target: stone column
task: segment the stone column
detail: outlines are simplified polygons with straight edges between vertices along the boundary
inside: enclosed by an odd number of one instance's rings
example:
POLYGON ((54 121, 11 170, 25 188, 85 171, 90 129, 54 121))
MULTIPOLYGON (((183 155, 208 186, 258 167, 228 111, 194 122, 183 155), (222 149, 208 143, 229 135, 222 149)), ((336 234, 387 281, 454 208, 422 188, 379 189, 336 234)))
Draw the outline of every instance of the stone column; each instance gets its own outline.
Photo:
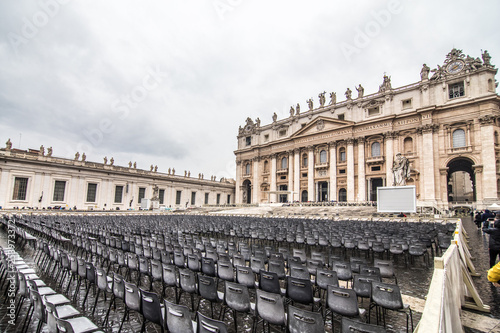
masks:
POLYGON ((0 182, 0 204, 3 208, 7 208, 7 203, 11 200, 12 196, 12 194, 9 190, 8 186, 9 182, 10 170, 9 170, 5 168, 0 168, 0 175, 1 173, 0 182))
MULTIPOLYGON (((272 153, 271 158, 271 169, 270 192, 275 192, 277 189, 276 177, 277 167, 277 163, 276 159, 277 155, 272 153)), ((277 202, 277 195, 274 193, 270 194, 270 202, 277 202)))
MULTIPOLYGON (((294 154, 293 150, 289 150, 291 151, 288 151, 288 191, 292 191, 293 193, 294 180, 294 154)), ((288 197, 288 201, 291 202, 293 201, 293 194, 292 192, 288 197)))
POLYGON ((475 182, 474 182, 476 194, 476 202, 482 202, 484 198, 483 195, 483 167, 481 166, 477 166, 472 168, 474 169, 475 182))
POLYGON ((392 169, 392 167, 394 160, 394 132, 388 132, 384 134, 385 138, 385 155, 386 161, 385 159, 386 171, 386 186, 393 186, 394 180, 392 169))
POLYGON ((260 174, 260 157, 257 156, 253 158, 252 163, 253 170, 252 191, 252 198, 251 202, 254 204, 259 204, 260 192, 259 178, 260 174))
POLYGON ((358 201, 362 202, 367 200, 366 193, 366 183, 365 160, 365 141, 364 137, 360 137, 357 139, 358 143, 358 197, 358 201))
POLYGON ((439 169, 440 173, 439 185, 441 195, 440 199, 442 203, 447 203, 448 201, 448 181, 447 177, 449 168, 441 168, 439 169))
MULTIPOLYGON (((236 177, 235 196, 235 202, 239 204, 243 203, 242 202, 242 194, 240 188, 242 185, 241 171, 242 163, 241 161, 236 161, 236 177)), ((174 192, 173 199, 173 205, 175 205, 175 194, 174 192)))
POLYGON ((294 200, 300 201, 300 153, 300 149, 296 148, 298 149, 294 149, 294 171, 293 176, 294 174, 293 186, 294 184, 293 191, 295 192, 293 195, 294 200))
POLYGON ((495 117, 487 115, 479 118, 480 124, 481 150, 481 160, 483 167, 482 176, 486 181, 482 183, 483 199, 487 204, 492 203, 497 201, 496 160, 494 137, 494 123, 495 117))
POLYGON ((314 176, 314 147, 309 145, 308 150, 308 201, 315 201, 315 197, 314 176))
POLYGON ((347 144, 346 154, 347 162, 347 202, 355 202, 355 182, 354 155, 354 138, 349 138, 346 140, 347 144))
POLYGON ((435 192, 435 178, 434 172, 435 168, 434 157, 434 150, 433 133, 437 130, 439 126, 435 124, 428 124, 423 126, 418 129, 422 134, 422 140, 423 144, 422 155, 423 163, 425 167, 422 170, 423 189, 421 191, 421 195, 420 200, 429 202, 434 203, 436 199, 435 192))
POLYGON ((333 141, 329 143, 330 157, 329 173, 330 181, 330 190, 329 199, 337 201, 337 168, 336 163, 337 165, 336 143, 337 142, 333 141))

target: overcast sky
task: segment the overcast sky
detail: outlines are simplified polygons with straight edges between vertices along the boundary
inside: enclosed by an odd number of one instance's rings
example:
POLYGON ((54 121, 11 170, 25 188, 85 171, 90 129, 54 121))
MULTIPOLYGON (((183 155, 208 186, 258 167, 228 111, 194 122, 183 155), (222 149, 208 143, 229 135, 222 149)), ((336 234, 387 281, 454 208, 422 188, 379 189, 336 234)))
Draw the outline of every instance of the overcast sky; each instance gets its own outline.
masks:
POLYGON ((171 0, 157 1, 28 0, 26 1, 0 1, 0 147, 10 138, 14 148, 26 149, 53 146, 53 156, 73 158, 76 152, 85 152, 89 161, 103 162, 103 156, 113 157, 117 166, 136 161, 138 168, 147 169, 154 163, 162 173, 174 166, 178 174, 188 169, 195 178, 199 174, 235 177, 236 134, 247 117, 260 118, 263 125, 270 123, 275 111, 281 120, 289 115, 290 106, 299 103, 306 110, 306 100, 312 97, 318 106, 318 93, 336 91, 340 102, 346 89, 362 84, 367 95, 376 92, 384 74, 391 76, 393 88, 417 82, 423 62, 433 68, 442 63, 453 46, 474 57, 481 57, 481 49, 489 51, 494 65, 500 66, 500 1, 389 1, 277 0, 171 0))

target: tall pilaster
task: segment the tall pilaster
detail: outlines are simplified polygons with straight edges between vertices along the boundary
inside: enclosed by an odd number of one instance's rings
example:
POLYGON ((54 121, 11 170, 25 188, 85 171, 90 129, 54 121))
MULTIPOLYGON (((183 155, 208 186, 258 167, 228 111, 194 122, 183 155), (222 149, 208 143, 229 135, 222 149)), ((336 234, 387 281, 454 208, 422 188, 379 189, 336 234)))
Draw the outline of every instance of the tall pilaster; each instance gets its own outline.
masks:
POLYGON ((365 160, 365 141, 364 137, 357 138, 358 146, 358 193, 357 200, 362 202, 367 200, 366 193, 366 183, 365 160))
POLYGON ((252 203, 254 204, 259 203, 260 193, 259 179, 260 173, 260 157, 257 156, 253 158, 252 166, 253 168, 252 195, 252 203))
MULTIPOLYGON (((242 200, 242 195, 240 187, 242 186, 241 172, 242 162, 238 160, 236 162, 236 177, 235 196, 235 202, 238 203, 243 203, 242 200)), ((174 192, 172 198, 175 205, 175 194, 174 192)))
POLYGON ((315 193, 314 174, 314 147, 309 145, 308 150, 308 201, 315 201, 315 193))
POLYGON ((355 202, 355 183, 354 154, 354 138, 349 138, 346 140, 347 144, 347 148, 346 152, 347 158, 347 202, 355 202))
POLYGON ((436 124, 426 124, 417 129, 422 133, 422 137, 423 147, 422 156, 424 167, 422 171, 423 187, 423 191, 421 191, 421 200, 430 202, 434 202, 436 199, 434 167, 435 167, 434 154, 434 141, 433 134, 440 126, 436 124))
POLYGON ((293 150, 289 150, 291 151, 288 151, 288 189, 291 193, 288 197, 288 202, 293 202, 293 198, 294 172, 294 154, 293 150))
POLYGON ((329 196, 330 200, 338 201, 337 200, 337 194, 338 196, 337 189, 337 161, 336 146, 337 146, 335 141, 329 143, 330 157, 329 173, 330 183, 330 192, 329 196))
POLYGON ((293 197, 293 201, 298 200, 296 201, 300 201, 300 149, 294 149, 294 174, 293 172, 294 177, 294 181, 293 186, 294 184, 293 190, 294 192, 293 197))
MULTIPOLYGON (((276 192, 277 190, 276 176, 277 168, 277 159, 276 161, 277 155, 272 153, 271 158, 271 176, 270 191, 272 192, 276 192)), ((271 193, 270 196, 270 203, 277 202, 277 197, 276 193, 271 193)))
POLYGON ((392 169, 393 164, 394 160, 394 143, 395 133, 393 132, 387 132, 384 134, 385 138, 385 155, 386 161, 385 159, 386 171, 386 186, 394 186, 394 179, 392 169))
POLYGON ((494 123, 495 117, 488 115, 479 118, 480 124, 481 148, 481 161, 483 166, 482 177, 488 180, 482 184, 483 196, 483 200, 488 203, 496 202, 497 198, 496 166, 494 135, 494 123))

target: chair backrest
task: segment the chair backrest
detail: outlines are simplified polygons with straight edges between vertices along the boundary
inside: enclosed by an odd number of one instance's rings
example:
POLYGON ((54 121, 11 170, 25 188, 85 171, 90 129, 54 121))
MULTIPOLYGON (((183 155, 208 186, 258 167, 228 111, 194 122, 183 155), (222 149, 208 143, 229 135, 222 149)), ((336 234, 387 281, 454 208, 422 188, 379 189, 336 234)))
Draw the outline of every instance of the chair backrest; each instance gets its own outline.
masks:
POLYGON ((352 278, 352 272, 350 263, 344 262, 334 262, 331 269, 337 272, 338 279, 344 281, 353 279, 352 278))
POLYGON ((273 272, 268 272, 261 269, 259 272, 259 289, 269 292, 274 293, 280 294, 280 289, 279 278, 277 274, 273 272))
POLYGON ((136 284, 130 283, 126 281, 122 281, 124 282, 125 293, 124 300, 126 305, 130 310, 134 310, 135 311, 140 312, 141 308, 141 294, 139 289, 136 284))
POLYGON ((353 284, 353 288, 352 288, 356 293, 358 297, 370 298, 371 296, 371 290, 372 286, 371 283, 375 281, 376 281, 380 282, 381 280, 380 276, 374 275, 355 275, 354 278, 353 284))
POLYGON ((395 310, 404 308, 399 286, 394 284, 390 284, 381 282, 377 282, 373 281, 372 284, 372 301, 378 305, 384 308, 395 310))
POLYGON ((213 258, 205 257, 201 259, 201 271, 205 274, 209 276, 215 277, 216 275, 216 269, 215 262, 213 258))
POLYGON ((106 291, 110 291, 110 289, 106 272, 103 268, 97 267, 95 268, 96 276, 96 281, 97 287, 101 290, 106 291))
POLYGON ((187 268, 179 268, 179 283, 182 290, 189 293, 195 293, 197 292, 196 281, 196 277, 195 272, 194 272, 187 268))
POLYGON ((45 321, 45 307, 42 298, 37 290, 34 289, 30 289, 30 293, 34 308, 33 313, 35 317, 39 320, 45 321))
POLYGON ((218 301, 217 288, 216 278, 208 276, 198 273, 198 292, 201 297, 208 300, 212 302, 214 302, 218 301))
POLYGON ((152 259, 150 260, 151 270, 151 276, 154 281, 162 281, 163 276, 162 273, 162 268, 161 261, 158 259, 152 259))
POLYGON ((366 275, 381 276, 380 272, 380 268, 366 265, 360 265, 360 269, 359 271, 360 275, 366 275))
POLYGON ((124 279, 121 275, 114 273, 113 276, 113 286, 112 290, 115 297, 123 300, 125 295, 125 288, 124 279))
POLYGON ((332 285, 338 287, 339 285, 337 274, 336 272, 328 269, 317 269, 316 278, 316 284, 318 287, 322 289, 327 290, 328 285, 332 285))
POLYGON ((134 254, 130 252, 128 252, 127 255, 127 262, 129 270, 135 270, 137 271, 139 267, 138 264, 138 259, 137 254, 134 254))
POLYGON ((263 258, 261 257, 256 256, 252 255, 250 259, 250 266, 253 272, 257 274, 260 270, 264 270, 265 268, 265 262, 263 258))
POLYGON ((144 256, 139 256, 138 259, 139 267, 139 271, 141 274, 145 274, 149 275, 150 273, 150 260, 148 257, 144 256))
POLYGON ((95 267, 92 262, 86 262, 86 279, 91 283, 96 283, 96 271, 95 267))
POLYGON ((185 257, 182 251, 174 251, 174 264, 179 267, 185 267, 185 257))
POLYGON ((308 269, 306 267, 299 265, 301 266, 296 265, 292 265, 291 267, 290 265, 290 276, 295 278, 308 279, 310 278, 310 274, 308 269))
POLYGON ((241 284, 225 281, 225 291, 224 298, 226 305, 235 310, 241 312, 249 312, 251 309, 249 292, 247 286, 241 284))
POLYGON ((188 254, 187 257, 187 267, 193 271, 197 272, 200 271, 200 267, 201 267, 200 261, 197 255, 195 254, 188 254))
POLYGON ((83 278, 86 278, 87 273, 86 268, 86 263, 84 259, 82 258, 77 258, 78 271, 78 275, 83 278))
POLYGON ((330 285, 327 290, 327 294, 326 301, 328 306, 331 311, 344 316, 350 317, 354 317, 359 315, 359 309, 357 300, 357 296, 354 290, 336 287, 330 285))
POLYGON ((228 281, 234 281, 234 267, 232 263, 229 260, 225 261, 227 260, 221 261, 219 258, 218 267, 218 277, 223 280, 228 281))
POLYGON ((279 279, 284 279, 286 275, 285 270, 285 264, 283 259, 281 258, 272 258, 274 259, 269 259, 268 264, 268 270, 269 272, 273 272, 277 274, 279 279))
POLYGON ((174 264, 162 262, 162 267, 163 283, 168 286, 176 286, 177 284, 177 278, 176 267, 174 264))
POLYGON ((160 298, 157 293, 147 291, 141 288, 140 287, 141 303, 142 313, 145 319, 149 321, 157 324, 163 327, 162 304, 160 298))
POLYGON ((288 322, 287 326, 290 333, 325 333, 325 328, 323 318, 321 312, 313 312, 305 310, 289 305, 288 308, 288 317, 287 315, 288 322))
POLYGON ((293 253, 292 257, 296 257, 300 258, 301 262, 304 263, 306 262, 307 258, 306 253, 304 249, 298 249, 294 248, 292 253, 293 253))
POLYGON ((72 326, 70 322, 64 319, 61 319, 56 317, 57 328, 59 332, 70 333, 74 333, 73 327, 72 326))
POLYGON ((241 255, 237 254, 233 254, 232 261, 232 263, 234 267, 239 266, 246 266, 246 262, 245 258, 241 255))
POLYGON ((291 299, 296 302, 303 304, 311 304, 314 302, 312 285, 310 279, 304 279, 296 278, 289 276, 287 278, 286 291, 287 297, 291 299))
POLYGON ((374 262, 374 267, 376 267, 380 269, 380 275, 383 277, 393 277, 395 273, 394 272, 394 266, 392 261, 387 260, 375 259, 374 262))
POLYGON ((352 271, 358 273, 359 273, 360 269, 360 265, 368 265, 368 260, 364 259, 366 258, 351 257, 350 259, 350 263, 352 271))
POLYGON ((277 325, 286 325, 286 320, 284 300, 283 296, 279 294, 267 292, 258 288, 256 291, 256 312, 259 317, 272 324, 277 325))
POLYGON ((249 267, 243 266, 238 266, 240 265, 236 266, 236 280, 239 284, 243 284, 249 288, 255 288, 255 277, 253 272, 249 267))
POLYGON ((194 333, 192 321, 192 317, 193 315, 189 308, 185 306, 172 303, 164 299, 165 310, 166 318, 166 324, 167 328, 170 333, 194 333))
POLYGON ((226 333, 228 332, 228 328, 226 324, 224 322, 213 319, 210 318, 205 316, 199 312, 197 312, 197 333, 226 333))
POLYGON ((357 321, 344 317, 342 319, 341 325, 342 325, 341 329, 341 333, 351 333, 355 332, 366 333, 386 333, 387 331, 384 327, 376 325, 365 323, 364 323, 357 321))

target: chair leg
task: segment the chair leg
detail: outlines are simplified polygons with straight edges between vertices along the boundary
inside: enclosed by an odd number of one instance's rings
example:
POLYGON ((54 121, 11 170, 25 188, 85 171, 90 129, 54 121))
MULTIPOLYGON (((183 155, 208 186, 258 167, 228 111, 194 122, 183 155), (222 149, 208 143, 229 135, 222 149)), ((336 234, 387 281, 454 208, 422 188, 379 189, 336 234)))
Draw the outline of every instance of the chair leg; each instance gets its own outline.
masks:
POLYGON ((95 298, 94 306, 92 312, 92 316, 94 316, 94 311, 95 313, 96 306, 98 302, 99 296, 101 290, 99 289, 98 288, 97 294, 95 298))

